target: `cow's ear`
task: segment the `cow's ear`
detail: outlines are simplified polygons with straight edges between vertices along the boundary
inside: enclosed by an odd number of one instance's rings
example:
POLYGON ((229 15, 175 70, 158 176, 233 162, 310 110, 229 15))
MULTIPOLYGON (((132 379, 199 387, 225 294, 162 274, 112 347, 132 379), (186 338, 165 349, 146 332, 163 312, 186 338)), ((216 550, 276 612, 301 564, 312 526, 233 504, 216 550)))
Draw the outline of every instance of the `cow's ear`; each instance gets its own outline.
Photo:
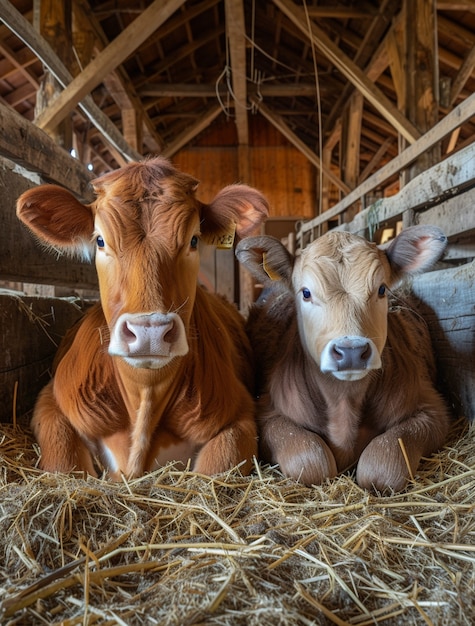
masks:
POLYGON ((236 247, 235 254, 241 264, 248 269, 255 279, 260 283, 264 285, 276 280, 281 280, 290 285, 293 265, 293 257, 284 245, 276 238, 269 236, 260 236, 256 237, 248 237, 241 240, 236 247))
POLYGON ((20 196, 17 202, 17 216, 36 236, 42 243, 59 251, 88 258, 91 238, 94 227, 94 220, 90 206, 81 204, 68 190, 56 185, 43 185, 27 191, 20 196))
POLYGON ((388 259, 394 274, 396 280, 406 274, 416 274, 429 270, 441 257, 445 250, 447 243, 447 237, 437 226, 417 225, 408 228, 402 231, 395 239, 391 241, 387 247, 382 247, 388 259))
POLYGON ((261 223, 268 217, 269 207, 267 200, 263 194, 254 188, 241 184, 235 184, 225 187, 220 191, 209 205, 203 205, 201 229, 204 240, 209 243, 214 244, 223 236, 228 239, 236 233, 239 237, 244 237, 255 232, 261 223))

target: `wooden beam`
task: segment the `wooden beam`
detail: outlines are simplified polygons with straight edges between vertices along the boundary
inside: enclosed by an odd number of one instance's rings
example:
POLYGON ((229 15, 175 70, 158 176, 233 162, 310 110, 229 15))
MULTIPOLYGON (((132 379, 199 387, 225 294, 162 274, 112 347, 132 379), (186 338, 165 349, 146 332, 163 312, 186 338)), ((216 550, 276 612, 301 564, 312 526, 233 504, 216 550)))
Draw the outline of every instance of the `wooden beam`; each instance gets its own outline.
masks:
POLYGON ((38 173, 47 181, 55 182, 71 190, 84 201, 89 202, 93 199, 92 189, 88 183, 93 176, 79 160, 75 159, 65 150, 57 145, 47 134, 40 130, 31 122, 10 108, 0 103, 0 127, 2 131, 0 135, 0 155, 7 158, 30 171, 38 173))
MULTIPOLYGON (((216 88, 216 84, 177 83, 173 84, 161 83, 145 83, 138 91, 140 96, 183 98, 199 98, 204 97, 215 98, 217 94, 216 88)), ((265 83, 258 86, 249 84, 247 91, 251 95, 257 95, 258 92, 262 97, 287 97, 291 98, 299 96, 305 96, 310 97, 315 96, 316 90, 315 83, 299 83, 271 84, 265 83)), ((229 94, 227 87, 221 83, 218 93, 222 96, 229 94)), ((322 89, 325 90, 324 84, 322 89)))
MULTIPOLYGON (((404 65, 405 97, 402 110, 406 116, 422 133, 426 132, 438 122, 438 89, 439 85, 437 48, 436 44, 437 16, 433 0, 403 0, 402 14, 403 18, 402 38, 403 60, 404 65)), ((402 186, 410 180, 436 163, 440 161, 441 152, 440 145, 436 144, 422 154, 402 174, 400 178, 402 186)), ((410 220, 410 214, 406 213, 405 217, 410 220)))
POLYGON ((309 31, 303 10, 291 0, 273 0, 274 4, 307 36, 311 38, 316 48, 329 59, 342 74, 353 84, 384 118, 388 120, 401 135, 410 143, 414 143, 420 135, 419 131, 405 118, 391 101, 383 94, 357 65, 335 45, 325 32, 312 23, 309 31))
POLYGON ((242 0, 225 0, 226 31, 228 39, 230 55, 232 87, 233 91, 232 95, 235 102, 234 108, 238 139, 239 145, 248 145, 249 141, 247 105, 246 50, 244 12, 242 0))
MULTIPOLYGON (((133 107, 137 112, 137 117, 142 123, 142 127, 137 129, 144 142, 151 151, 159 152, 163 143, 159 133, 153 125, 144 108, 141 100, 136 93, 133 84, 125 69, 121 66, 115 71, 104 77, 104 84, 120 109, 133 107)), ((102 28, 101 24, 91 9, 88 0, 74 0, 73 7, 74 23, 81 34, 88 33, 94 45, 100 52, 110 43, 102 28)), ((137 144, 137 149, 141 154, 142 148, 140 140, 137 144)))
POLYGON ((170 158, 180 149, 211 124, 214 120, 222 111, 221 106, 217 105, 209 109, 193 126, 188 128, 176 138, 174 142, 166 147, 161 153, 162 156, 170 158))
POLYGON ((422 154, 468 120, 475 115, 475 93, 467 98, 436 125, 429 130, 415 143, 407 147, 403 152, 374 174, 350 193, 341 201, 330 209, 324 214, 302 224, 302 232, 309 231, 328 220, 336 217, 366 194, 376 188, 409 165, 422 154))
POLYGON ((465 57, 463 62, 451 86, 449 104, 452 106, 467 82, 475 68, 475 44, 465 57))
POLYGON ((381 144, 359 176, 358 184, 360 184, 370 175, 371 171, 377 167, 391 144, 395 140, 391 137, 387 137, 383 143, 381 144))
POLYGON ((301 140, 300 140, 286 124, 282 118, 274 113, 260 101, 253 98, 251 100, 263 116, 276 128, 298 149, 304 154, 313 165, 323 172, 323 174, 331 180, 343 193, 347 194, 352 190, 344 182, 334 175, 332 171, 324 166, 320 158, 301 140))
POLYGON ((369 5, 361 7, 346 7, 342 6, 308 7, 308 13, 311 18, 324 18, 347 19, 355 18, 356 19, 370 19, 378 15, 378 10, 369 5))
POLYGON ((347 185, 351 188, 355 188, 357 184, 359 174, 360 152, 361 129, 363 114, 363 97, 361 93, 355 92, 351 98, 347 116, 347 120, 345 132, 346 140, 346 148, 344 152, 345 157, 344 170, 344 179, 347 185))
POLYGON ((437 11, 444 11, 448 10, 453 11, 464 11, 475 12, 475 0, 437 0, 437 11))
MULTIPOLYGON (((0 19, 4 21, 8 28, 25 43, 51 72, 64 88, 71 82, 74 78, 48 44, 38 34, 32 26, 10 2, 0 2, 0 19)), ((91 96, 87 96, 79 105, 86 116, 99 131, 106 142, 114 147, 129 160, 138 160, 143 156, 131 148, 125 141, 115 125, 111 121, 95 104, 91 96)))
POLYGON ((61 120, 65 118, 88 93, 98 85, 107 74, 116 68, 131 54, 164 22, 183 4, 185 0, 156 0, 145 10, 102 51, 65 89, 51 105, 37 120, 37 125, 44 130, 48 131, 55 127, 61 120))

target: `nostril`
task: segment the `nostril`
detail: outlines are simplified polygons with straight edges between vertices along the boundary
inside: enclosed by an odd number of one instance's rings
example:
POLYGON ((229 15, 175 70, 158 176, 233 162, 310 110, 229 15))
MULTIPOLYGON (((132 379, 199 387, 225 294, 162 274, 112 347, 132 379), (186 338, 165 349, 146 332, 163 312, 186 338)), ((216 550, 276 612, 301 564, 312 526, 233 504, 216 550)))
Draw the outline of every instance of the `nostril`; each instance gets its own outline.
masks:
POLYGON ((372 352, 371 347, 369 343, 367 343, 362 349, 360 357, 361 361, 366 362, 371 358, 372 352))
POLYGON ((344 349, 340 348, 336 345, 333 345, 332 349, 332 353, 333 357, 336 361, 340 361, 344 359, 345 354, 344 353, 344 349))
POLYGON ((169 324, 170 328, 163 334, 163 339, 166 343, 170 343, 170 344, 174 343, 177 339, 177 334, 178 332, 176 326, 173 321, 169 324))
POLYGON ((124 340, 127 341, 134 341, 137 337, 136 333, 133 330, 131 326, 128 321, 125 321, 122 327, 122 335, 124 340))

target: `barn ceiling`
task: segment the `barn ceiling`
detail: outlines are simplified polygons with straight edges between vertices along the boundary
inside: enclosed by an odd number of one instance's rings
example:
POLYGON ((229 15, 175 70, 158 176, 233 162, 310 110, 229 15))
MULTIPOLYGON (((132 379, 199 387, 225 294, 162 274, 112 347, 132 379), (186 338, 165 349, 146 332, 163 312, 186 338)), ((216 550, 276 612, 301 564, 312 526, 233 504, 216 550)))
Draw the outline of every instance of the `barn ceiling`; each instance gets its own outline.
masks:
MULTIPOLYGON (((400 111, 397 100, 400 95, 397 48, 400 37, 402 0, 125 0, 3 0, 0 7, 0 101, 63 142, 98 173, 114 168, 132 158, 159 152, 171 156, 186 146, 199 144, 206 132, 231 120, 235 144, 252 145, 257 126, 264 119, 314 161, 341 136, 341 121, 355 92, 365 97, 359 123, 359 178, 368 176, 389 159, 397 155, 400 138, 412 143, 419 131, 400 111)), ((436 0, 435 30, 439 95, 438 115, 439 120, 475 90, 475 0, 436 0)), ((464 146, 475 138, 474 118, 444 143, 444 151, 464 146)), ((331 158, 342 159, 337 151, 331 158)))

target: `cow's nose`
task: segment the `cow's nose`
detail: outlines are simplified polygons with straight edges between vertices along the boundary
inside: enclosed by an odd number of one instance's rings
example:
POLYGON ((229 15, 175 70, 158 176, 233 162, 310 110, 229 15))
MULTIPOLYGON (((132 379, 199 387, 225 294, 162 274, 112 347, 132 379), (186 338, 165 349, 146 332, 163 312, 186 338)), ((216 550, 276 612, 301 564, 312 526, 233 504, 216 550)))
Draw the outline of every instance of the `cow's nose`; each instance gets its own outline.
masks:
POLYGON ((121 337, 128 348, 129 356, 152 355, 168 356, 174 333, 174 320, 162 321, 146 317, 123 320, 122 326, 119 330, 121 337))
POLYGON ((370 343, 366 339, 350 338, 345 337, 339 341, 334 343, 332 349, 332 356, 337 366, 338 371, 351 370, 360 370, 366 368, 372 356, 372 348, 370 343))
POLYGON ((111 329, 111 336, 108 350, 110 355, 123 357, 127 362, 135 367, 154 369, 160 368, 167 364, 173 358, 187 354, 189 349, 185 327, 181 318, 175 313, 162 314, 158 312, 138 314, 126 313, 121 315, 111 329))

